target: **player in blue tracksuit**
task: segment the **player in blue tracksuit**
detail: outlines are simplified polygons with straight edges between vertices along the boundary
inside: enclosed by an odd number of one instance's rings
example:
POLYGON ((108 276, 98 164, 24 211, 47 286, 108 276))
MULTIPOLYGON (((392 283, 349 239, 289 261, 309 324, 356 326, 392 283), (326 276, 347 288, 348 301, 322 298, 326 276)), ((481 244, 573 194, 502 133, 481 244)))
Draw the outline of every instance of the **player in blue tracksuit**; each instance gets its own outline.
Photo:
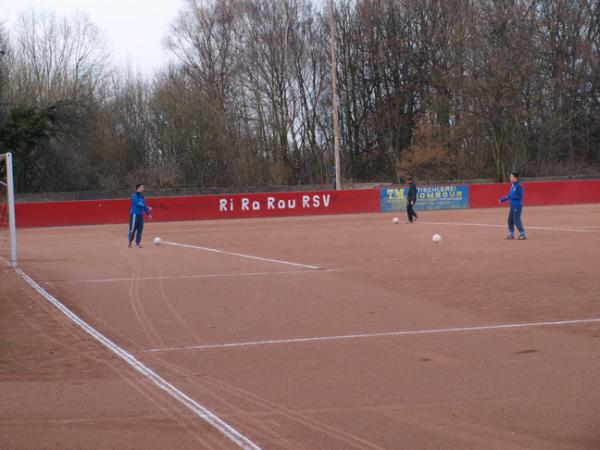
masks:
POLYGON ((500 198, 500 203, 509 200, 510 208, 508 218, 508 231, 509 233, 505 239, 514 239, 514 231, 515 225, 520 234, 518 238, 519 240, 523 240, 527 239, 527 236, 521 221, 521 217, 523 201, 524 190, 519 181, 519 174, 515 172, 510 174, 511 188, 508 194, 500 198))
POLYGON ((144 224, 144 214, 148 214, 149 218, 152 219, 151 211, 153 209, 146 205, 143 193, 144 191, 144 184, 136 184, 136 191, 131 198, 131 205, 129 219, 129 225, 128 246, 131 247, 135 235, 136 246, 141 248, 141 241, 144 224))

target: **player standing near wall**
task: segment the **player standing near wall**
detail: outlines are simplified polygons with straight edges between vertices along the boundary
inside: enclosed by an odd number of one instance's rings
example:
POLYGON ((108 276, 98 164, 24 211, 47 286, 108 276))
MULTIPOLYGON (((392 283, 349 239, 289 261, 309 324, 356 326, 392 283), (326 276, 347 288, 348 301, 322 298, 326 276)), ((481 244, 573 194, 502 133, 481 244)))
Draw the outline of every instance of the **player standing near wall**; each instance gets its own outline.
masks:
POLYGON ((146 205, 143 193, 144 191, 144 184, 136 184, 136 192, 132 195, 129 222, 129 228, 128 247, 131 247, 135 235, 136 246, 141 249, 141 241, 144 224, 144 213, 148 214, 150 220, 153 218, 151 214, 152 208, 146 205))
POLYGON ((511 188, 508 194, 500 198, 500 202, 510 201, 508 220, 508 234, 506 239, 514 239, 514 233, 515 225, 520 234, 518 239, 523 240, 528 239, 521 221, 522 206, 523 202, 524 190, 519 181, 519 174, 515 172, 510 174, 511 188))
POLYGON ((412 223, 418 219, 418 214, 414 210, 414 206, 417 200, 417 187, 415 182, 412 176, 408 176, 407 180, 409 187, 407 195, 407 205, 406 207, 408 219, 408 223, 412 223))

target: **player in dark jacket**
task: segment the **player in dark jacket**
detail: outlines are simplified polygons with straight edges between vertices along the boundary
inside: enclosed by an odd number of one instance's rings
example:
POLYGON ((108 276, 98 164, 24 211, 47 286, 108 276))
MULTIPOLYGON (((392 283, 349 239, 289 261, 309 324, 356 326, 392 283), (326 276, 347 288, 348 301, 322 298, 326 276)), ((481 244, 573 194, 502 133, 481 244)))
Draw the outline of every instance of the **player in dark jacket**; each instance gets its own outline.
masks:
POLYGON ((509 200, 510 205, 508 219, 508 234, 506 239, 514 239, 514 231, 515 225, 520 234, 518 238, 520 240, 528 239, 526 233, 521 221, 521 217, 523 201, 524 190, 519 181, 519 174, 515 172, 510 174, 511 188, 508 194, 500 198, 500 203, 509 200))
POLYGON ((409 186, 407 196, 407 205, 406 207, 408 219, 408 223, 412 223, 418 219, 418 214, 414 210, 414 206, 417 200, 417 193, 418 189, 414 180, 410 175, 407 179, 409 186))
POLYGON ((131 247, 135 235, 136 246, 141 248, 141 241, 144 224, 144 213, 148 215, 150 219, 152 218, 151 211, 153 209, 146 205, 143 193, 144 191, 144 184, 136 184, 136 192, 132 195, 129 222, 129 226, 128 247, 131 247))

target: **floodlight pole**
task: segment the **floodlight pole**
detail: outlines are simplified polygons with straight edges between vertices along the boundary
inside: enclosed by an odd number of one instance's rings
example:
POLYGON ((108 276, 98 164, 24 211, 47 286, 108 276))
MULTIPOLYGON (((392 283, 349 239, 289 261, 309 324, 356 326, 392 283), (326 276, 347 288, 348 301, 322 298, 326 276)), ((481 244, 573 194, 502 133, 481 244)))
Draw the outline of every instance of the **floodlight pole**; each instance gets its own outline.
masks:
POLYGON ((13 268, 17 266, 17 249, 16 230, 15 211, 14 188, 13 168, 12 161, 12 153, 6 153, 5 156, 6 163, 7 183, 8 207, 9 226, 10 246, 11 247, 10 264, 13 268))
POLYGON ((6 51, 4 49, 0 48, 0 98, 2 98, 3 85, 4 81, 3 70, 2 60, 5 55, 6 55, 6 51))
POLYGON ((329 0, 329 12, 331 39, 331 64, 333 115, 334 143, 335 174, 336 184, 336 190, 342 190, 341 181, 340 158, 339 130, 338 115, 337 84, 337 73, 336 50, 336 26, 334 8, 334 0, 329 0))

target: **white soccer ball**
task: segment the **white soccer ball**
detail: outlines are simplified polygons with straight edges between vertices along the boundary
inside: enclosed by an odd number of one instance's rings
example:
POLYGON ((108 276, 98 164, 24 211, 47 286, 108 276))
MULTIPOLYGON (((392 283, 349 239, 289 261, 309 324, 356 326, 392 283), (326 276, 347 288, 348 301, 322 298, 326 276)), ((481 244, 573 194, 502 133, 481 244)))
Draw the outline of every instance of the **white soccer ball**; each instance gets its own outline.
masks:
POLYGON ((156 245, 160 245, 162 243, 162 239, 159 237, 155 237, 153 241, 154 244, 156 245))
POLYGON ((432 238, 433 242, 438 243, 442 240, 442 236, 438 234, 434 234, 432 238))
POLYGON ((398 217, 394 217, 393 219, 393 223, 396 224, 398 224, 400 221, 398 217))

